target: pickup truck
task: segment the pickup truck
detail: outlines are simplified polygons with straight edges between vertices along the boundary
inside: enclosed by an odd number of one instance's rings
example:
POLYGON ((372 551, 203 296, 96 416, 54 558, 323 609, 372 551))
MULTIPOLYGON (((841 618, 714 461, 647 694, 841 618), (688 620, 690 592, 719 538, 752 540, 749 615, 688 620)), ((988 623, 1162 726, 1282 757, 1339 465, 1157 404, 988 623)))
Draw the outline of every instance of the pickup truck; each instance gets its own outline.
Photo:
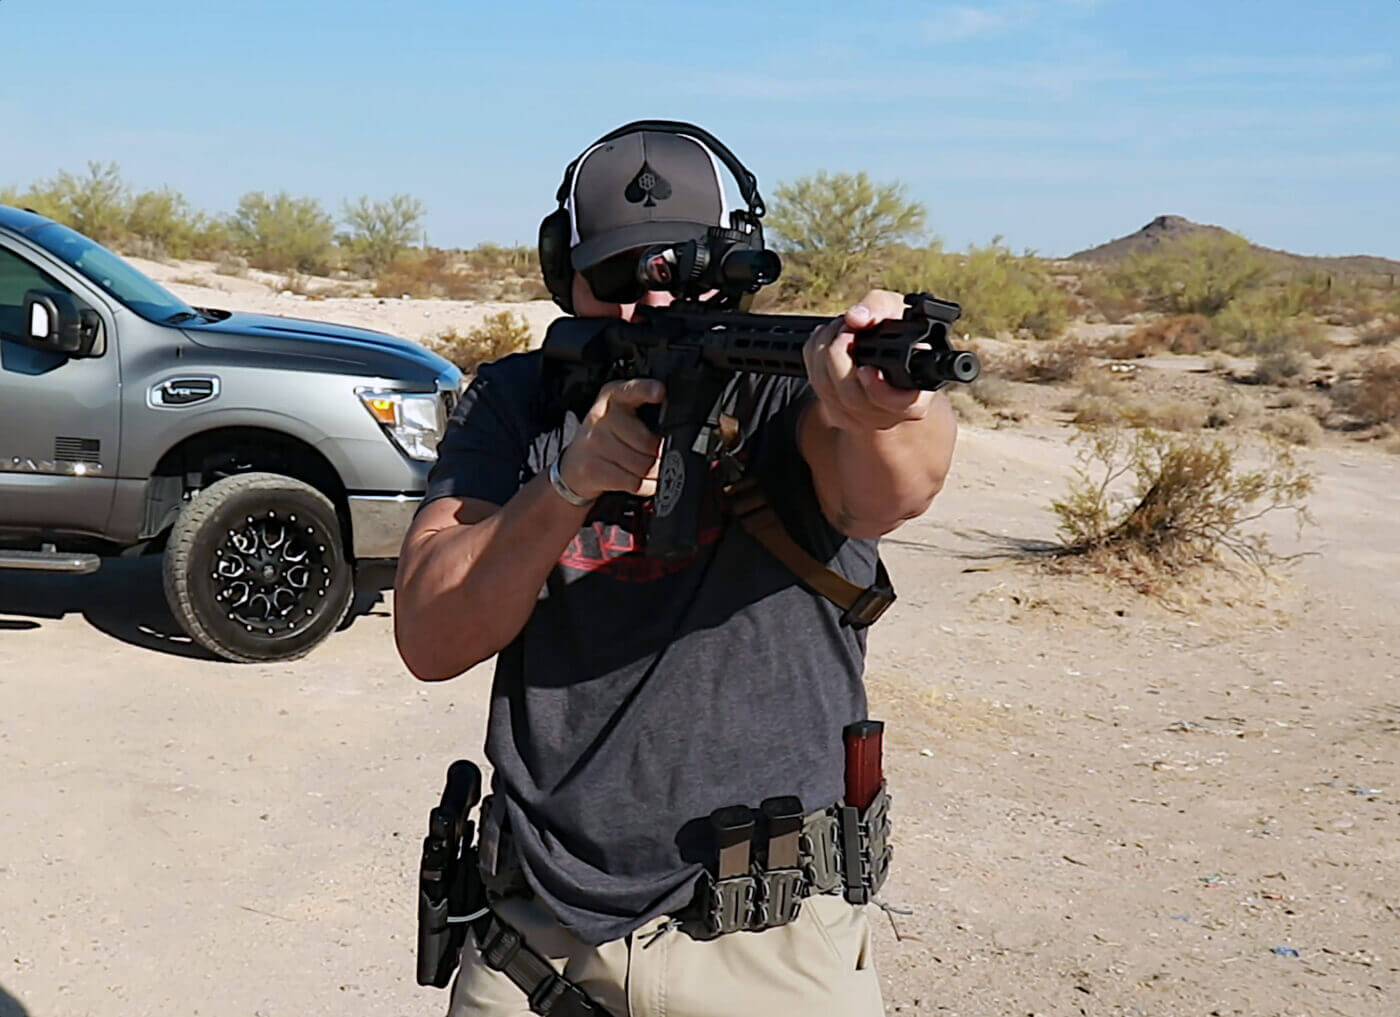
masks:
POLYGON ((337 628, 356 593, 390 586, 400 543, 425 488, 439 439, 460 390, 462 374, 448 361, 411 342, 374 331, 305 320, 191 307, 102 246, 67 227, 28 211, 0 206, 0 568, 90 573, 108 556, 164 553, 164 588, 173 616, 192 639, 224 659, 242 662, 285 661, 305 654, 337 628))

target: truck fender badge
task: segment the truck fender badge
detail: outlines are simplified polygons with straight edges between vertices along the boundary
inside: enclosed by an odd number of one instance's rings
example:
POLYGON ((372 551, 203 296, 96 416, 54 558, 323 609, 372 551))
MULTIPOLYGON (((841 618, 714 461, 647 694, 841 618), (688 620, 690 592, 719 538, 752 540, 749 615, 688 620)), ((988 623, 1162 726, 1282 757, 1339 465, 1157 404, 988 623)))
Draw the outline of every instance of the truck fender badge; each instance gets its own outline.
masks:
POLYGON ((219 394, 219 378, 211 376, 183 376, 165 379, 153 385, 148 391, 147 405, 157 408, 179 408, 210 400, 219 394))

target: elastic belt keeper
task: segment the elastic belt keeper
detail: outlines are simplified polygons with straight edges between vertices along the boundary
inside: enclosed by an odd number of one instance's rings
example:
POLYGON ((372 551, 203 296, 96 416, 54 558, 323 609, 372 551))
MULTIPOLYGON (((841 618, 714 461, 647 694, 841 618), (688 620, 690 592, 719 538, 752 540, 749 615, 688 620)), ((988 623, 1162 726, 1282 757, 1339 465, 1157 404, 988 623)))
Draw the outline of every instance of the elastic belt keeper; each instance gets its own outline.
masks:
POLYGON ((519 933, 512 928, 498 921, 493 921, 491 930, 485 942, 481 946, 481 952, 486 965, 496 971, 503 971, 514 959, 521 947, 523 940, 519 933))

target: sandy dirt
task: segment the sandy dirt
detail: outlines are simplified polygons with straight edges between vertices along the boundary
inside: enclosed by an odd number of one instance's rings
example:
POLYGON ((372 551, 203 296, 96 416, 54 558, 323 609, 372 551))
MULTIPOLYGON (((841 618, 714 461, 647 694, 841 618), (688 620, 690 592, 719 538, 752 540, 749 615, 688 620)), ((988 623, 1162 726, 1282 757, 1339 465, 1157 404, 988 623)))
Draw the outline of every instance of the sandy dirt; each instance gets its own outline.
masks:
MULTIPOLYGON (((1380 1017, 1400 1011, 1400 640, 1393 621, 1400 603, 1400 457, 1341 441, 1302 455, 1320 478, 1312 526, 1299 536, 1287 519, 1268 524, 1280 550, 1305 554, 1276 578, 1214 576, 1161 599, 1005 558, 1008 545, 1054 538, 1049 498, 1062 492, 1074 460, 1067 429, 1048 410, 1013 426, 963 427, 953 479, 932 510, 885 542, 901 599, 872 633, 869 672, 873 715, 888 720, 887 770, 895 799, 897 859, 885 897, 913 914, 874 917, 888 1010, 896 1014, 1380 1017)), ((0 1017, 175 1014, 239 1017, 342 1013, 382 1017, 442 1013, 445 994, 413 984, 414 884, 421 830, 448 761, 480 754, 489 664, 442 686, 415 684, 392 649, 390 600, 361 601, 353 621, 303 662, 247 667, 209 660, 177 632, 162 600, 157 560, 111 561, 95 577, 0 576, 0 1017)), ((198 302, 347 321, 421 338, 481 312, 449 301, 293 301, 264 291, 198 302)))

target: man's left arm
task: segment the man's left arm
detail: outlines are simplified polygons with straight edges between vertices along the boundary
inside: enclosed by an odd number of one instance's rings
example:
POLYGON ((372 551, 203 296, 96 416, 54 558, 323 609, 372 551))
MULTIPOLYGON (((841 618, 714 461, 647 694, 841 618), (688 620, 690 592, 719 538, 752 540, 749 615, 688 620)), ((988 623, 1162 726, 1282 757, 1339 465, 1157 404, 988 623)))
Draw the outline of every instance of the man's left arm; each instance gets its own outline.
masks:
POLYGON ((903 522, 924 513, 941 488, 950 466, 956 437, 956 419, 944 394, 895 388, 873 367, 856 365, 850 356, 856 333, 886 319, 899 318, 905 309, 901 295, 874 289, 844 315, 815 330, 804 349, 807 374, 817 398, 805 408, 797 426, 798 446, 812 473, 815 489, 824 515, 838 531, 855 538, 876 538, 892 531, 903 522))

